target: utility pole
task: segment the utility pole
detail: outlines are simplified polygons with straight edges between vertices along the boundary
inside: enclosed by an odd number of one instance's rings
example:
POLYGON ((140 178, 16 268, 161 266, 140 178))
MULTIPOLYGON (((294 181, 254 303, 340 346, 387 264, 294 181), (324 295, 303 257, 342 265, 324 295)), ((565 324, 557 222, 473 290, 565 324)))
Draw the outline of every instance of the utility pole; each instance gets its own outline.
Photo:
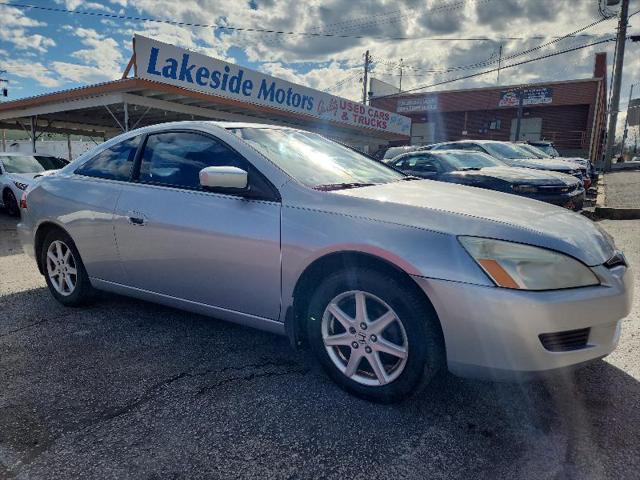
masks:
POLYGON ((617 38, 617 54, 615 60, 615 65, 614 76, 612 80, 613 87, 610 107, 608 133, 607 131, 604 165, 604 171, 611 171, 612 157, 614 152, 615 136, 620 99, 620 94, 622 77, 628 18, 629 0, 622 0, 617 38))
POLYGON ((403 64, 403 60, 402 58, 400 59, 399 70, 400 75, 399 78, 400 78, 399 83, 399 92, 402 92, 402 86, 403 64))
POLYGON ((366 105, 368 98, 368 75, 370 63, 370 53, 368 49, 365 53, 364 69, 363 84, 363 99, 362 103, 366 105))
POLYGON ((497 84, 499 87, 500 83, 500 73, 502 56, 502 52, 503 48, 502 43, 499 48, 498 68, 497 69, 497 84))
MULTIPOLYGON (((622 146, 620 154, 623 155, 624 153, 625 144, 627 139, 628 133, 628 111, 627 109, 627 114, 625 119, 625 123, 622 144, 622 146)), ((633 92, 635 84, 631 84, 630 88, 628 105, 628 109, 630 105, 633 97, 633 92)))
POLYGON ((523 114, 523 108, 524 92, 525 92, 524 87, 519 89, 517 93, 518 95, 518 101, 517 118, 516 125, 515 140, 516 142, 520 140, 521 125, 523 114))

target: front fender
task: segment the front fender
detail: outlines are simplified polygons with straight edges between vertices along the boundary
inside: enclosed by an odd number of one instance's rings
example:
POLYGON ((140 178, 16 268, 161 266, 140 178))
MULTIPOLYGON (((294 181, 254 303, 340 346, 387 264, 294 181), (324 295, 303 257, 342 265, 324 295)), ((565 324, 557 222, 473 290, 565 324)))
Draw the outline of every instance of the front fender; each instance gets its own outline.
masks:
POLYGON ((307 267, 324 256, 341 252, 353 252, 364 253, 388 262, 410 275, 491 286, 491 282, 461 246, 455 236, 433 231, 368 218, 356 217, 337 213, 283 206, 282 220, 282 295, 284 308, 292 304, 293 293, 298 280, 307 267))

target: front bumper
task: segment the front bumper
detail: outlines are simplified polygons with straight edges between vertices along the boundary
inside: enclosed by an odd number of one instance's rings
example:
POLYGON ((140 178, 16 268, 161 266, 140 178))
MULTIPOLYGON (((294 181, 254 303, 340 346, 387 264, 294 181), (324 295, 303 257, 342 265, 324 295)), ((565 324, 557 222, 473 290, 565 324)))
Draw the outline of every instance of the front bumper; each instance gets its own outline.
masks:
POLYGON ((522 194, 522 196, 532 199, 549 203, 573 210, 578 211, 583 209, 585 193, 584 189, 580 188, 572 192, 561 194, 522 194))
POLYGON ((31 228, 25 223, 25 217, 23 213, 21 221, 17 226, 16 231, 17 229, 18 238, 22 246, 24 253, 30 257, 35 260, 36 258, 34 244, 33 232, 31 228))
POLYGON ((614 350, 619 340, 621 320, 629 314, 632 302, 633 276, 631 270, 621 266, 610 269, 601 266, 592 268, 602 282, 601 286, 542 292, 512 290, 417 277, 413 277, 431 300, 440 320, 444 336, 449 370, 459 376, 501 379, 535 375, 576 365, 608 355, 614 350), (586 346, 570 351, 549 351, 543 345, 539 335, 590 328, 586 346))

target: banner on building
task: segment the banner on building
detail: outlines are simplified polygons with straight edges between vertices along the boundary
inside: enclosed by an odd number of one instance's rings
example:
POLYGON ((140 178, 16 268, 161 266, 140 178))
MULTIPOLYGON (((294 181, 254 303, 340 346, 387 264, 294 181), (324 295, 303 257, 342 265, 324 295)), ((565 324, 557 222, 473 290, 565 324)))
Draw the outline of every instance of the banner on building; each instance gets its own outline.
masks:
POLYGON ((535 88, 529 88, 522 90, 516 89, 501 91, 498 106, 501 107, 517 107, 519 104, 520 96, 522 96, 522 102, 523 106, 527 106, 552 103, 553 97, 553 89, 548 87, 539 87, 535 88))
POLYGON ((422 112, 433 111, 438 110, 438 97, 435 95, 428 95, 426 96, 416 97, 399 99, 397 105, 397 112, 401 113, 422 112))
POLYGON ((411 127, 410 118, 286 81, 263 73, 135 34, 134 44, 137 78, 160 82, 195 91, 248 103, 301 114, 318 119, 336 122, 342 124, 409 136, 411 127))

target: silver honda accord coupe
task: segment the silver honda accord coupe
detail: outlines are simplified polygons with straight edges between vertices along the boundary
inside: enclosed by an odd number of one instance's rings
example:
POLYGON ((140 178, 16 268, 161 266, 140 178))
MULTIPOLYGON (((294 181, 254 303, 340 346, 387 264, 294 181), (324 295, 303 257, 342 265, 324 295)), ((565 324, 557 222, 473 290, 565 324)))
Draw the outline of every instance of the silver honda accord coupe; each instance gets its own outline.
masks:
POLYGON ((623 254, 595 223, 565 209, 503 193, 409 177, 315 133, 267 125, 207 122, 177 122, 142 128, 111 139, 28 189, 21 199, 22 220, 18 228, 26 252, 33 256, 53 295, 62 304, 75 307, 88 301, 95 290, 106 290, 286 335, 296 347, 310 348, 332 379, 351 393, 382 403, 401 400, 429 383, 444 368, 458 375, 507 378, 553 371, 603 357, 616 348, 622 319, 631 311, 632 276, 623 254))

